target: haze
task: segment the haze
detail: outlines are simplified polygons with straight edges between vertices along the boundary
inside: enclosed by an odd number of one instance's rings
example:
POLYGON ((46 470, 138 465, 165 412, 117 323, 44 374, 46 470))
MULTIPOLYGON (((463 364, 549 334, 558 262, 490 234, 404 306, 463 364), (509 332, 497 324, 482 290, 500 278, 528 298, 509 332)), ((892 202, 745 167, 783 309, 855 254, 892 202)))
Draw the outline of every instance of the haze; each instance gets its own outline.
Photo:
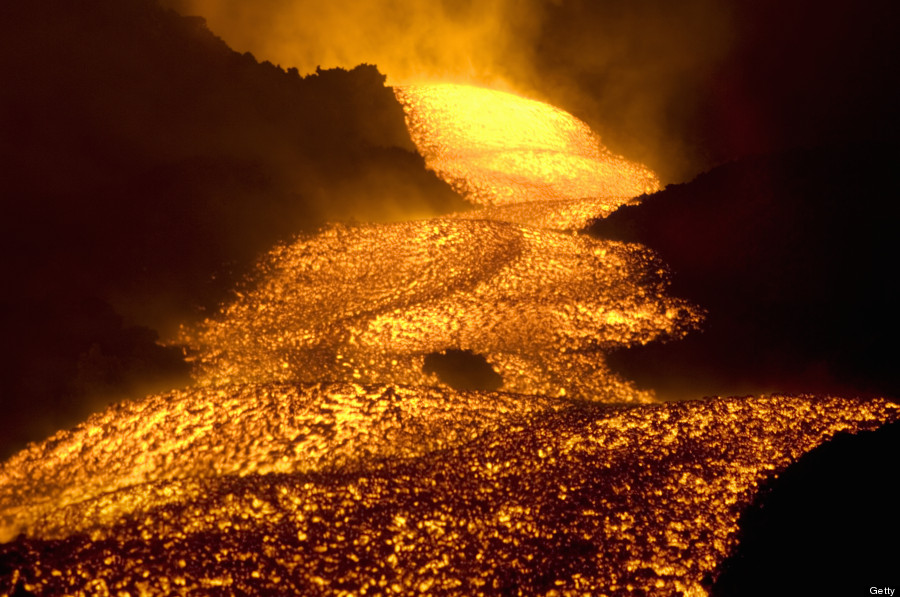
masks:
POLYGON ((715 165, 747 155, 806 145, 889 138, 896 127, 885 123, 893 108, 881 89, 893 62, 891 23, 896 23, 896 9, 884 1, 846 6, 804 0, 790 3, 695 0, 673 3, 654 0, 595 2, 584 0, 469 1, 359 0, 334 4, 295 0, 264 0, 250 4, 233 0, 168 0, 180 13, 203 15, 212 29, 234 48, 307 74, 322 68, 372 63, 388 76, 388 84, 441 81, 473 83, 516 92, 558 106, 587 122, 613 152, 646 164, 659 174, 663 183, 686 181, 715 165))

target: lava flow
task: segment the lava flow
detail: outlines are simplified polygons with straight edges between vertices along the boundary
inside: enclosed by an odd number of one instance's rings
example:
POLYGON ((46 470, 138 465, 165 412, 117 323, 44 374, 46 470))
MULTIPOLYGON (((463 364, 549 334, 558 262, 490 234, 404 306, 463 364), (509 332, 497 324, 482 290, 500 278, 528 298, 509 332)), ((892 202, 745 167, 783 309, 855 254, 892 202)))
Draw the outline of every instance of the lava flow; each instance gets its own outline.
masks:
POLYGON ((221 313, 181 332, 196 364, 196 387, 119 404, 10 458, 0 472, 0 592, 7 594, 382 594, 703 595, 736 541, 738 519, 764 481, 839 432, 854 433, 900 419, 900 407, 890 402, 783 396, 720 399, 663 404, 605 368, 606 351, 663 338, 676 339, 699 326, 702 309, 667 294, 667 270, 647 248, 564 232, 658 187, 648 169, 608 154, 587 126, 556 108, 506 94, 462 86, 436 85, 399 88, 413 138, 430 166, 481 208, 437 220, 334 227, 273 249, 221 313), (427 358, 451 350, 480 354, 501 380, 500 392, 456 390, 425 367, 427 358))
POLYGON ((556 228, 580 228, 590 219, 605 216, 634 197, 659 190, 659 184, 655 174, 645 167, 614 155, 603 146, 595 133, 583 122, 558 108, 509 93, 465 85, 447 84, 398 86, 394 92, 403 106, 412 138, 429 167, 471 201, 489 209, 474 216, 556 228))
POLYGON ((508 94, 460 85, 409 86, 397 91, 418 147, 440 175, 469 182, 469 199, 489 206, 448 219, 336 228, 271 251, 255 278, 255 283, 219 314, 194 331, 188 329, 181 340, 197 353, 199 378, 205 384, 319 380, 439 386, 441 380, 424 370, 427 355, 449 350, 467 350, 482 355, 502 380, 501 390, 611 402, 647 402, 653 399, 604 367, 603 352, 664 337, 678 338, 698 324, 699 310, 666 294, 666 268, 645 248, 542 229, 570 228, 599 213, 607 212, 657 183, 650 171, 609 155, 586 125, 558 109, 508 94), (593 199, 576 198, 581 194, 595 193, 593 199))
POLYGON ((439 385, 439 379, 423 370, 427 354, 464 349, 483 355, 502 379, 501 389, 520 393, 575 397, 608 402, 648 402, 652 396, 609 372, 603 364, 603 353, 612 348, 646 342, 662 335, 678 337, 696 324, 697 312, 686 302, 665 296, 664 270, 648 251, 640 247, 490 221, 436 220, 373 226, 334 227, 318 235, 272 251, 258 275, 258 282, 216 317, 182 338, 198 353, 200 381, 208 384, 335 380, 352 382, 439 385))

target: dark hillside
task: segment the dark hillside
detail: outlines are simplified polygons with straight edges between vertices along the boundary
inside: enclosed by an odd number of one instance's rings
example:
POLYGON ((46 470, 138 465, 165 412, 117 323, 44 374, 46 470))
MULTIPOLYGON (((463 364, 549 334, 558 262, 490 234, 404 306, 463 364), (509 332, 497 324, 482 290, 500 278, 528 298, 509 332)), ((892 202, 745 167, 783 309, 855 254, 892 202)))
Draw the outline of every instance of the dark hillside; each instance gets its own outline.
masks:
POLYGON ((594 235, 644 243, 655 249, 674 271, 673 293, 695 301, 710 311, 703 331, 682 341, 636 348, 613 355, 613 363, 627 375, 660 390, 664 396, 759 393, 767 391, 899 395, 900 373, 894 361, 900 324, 895 316, 896 296, 893 290, 897 259, 896 226, 890 207, 896 193, 894 179, 899 157, 895 147, 871 146, 796 152, 744 160, 717 168, 689 183, 670 186, 634 207, 625 207, 589 228, 594 235))
POLYGON ((861 593, 860 585, 878 587, 890 586, 896 576, 896 538, 900 528, 900 521, 893 493, 886 485, 900 449, 900 425, 896 421, 877 430, 853 435, 841 434, 803 456, 779 475, 774 475, 765 481, 753 504, 741 514, 737 546, 721 566, 711 592, 713 596, 734 597, 773 594, 772 587, 778 587, 778 594, 811 594, 849 595, 861 593))
POLYGON ((176 325, 218 304, 260 253, 277 242, 335 220, 383 220, 432 215, 465 208, 466 204, 425 168, 407 133, 401 108, 375 66, 320 71, 306 78, 231 50, 206 28, 203 20, 165 11, 149 0, 35 0, 0 4, 0 250, 3 256, 4 283, 0 378, 0 401, 6 414, 0 434, 11 445, 43 433, 28 429, 31 414, 46 411, 50 430, 83 415, 86 396, 101 387, 108 396, 185 381, 179 353, 155 345, 156 331, 168 336, 176 325))
POLYGON ((306 77, 234 52, 206 29, 202 19, 181 17, 146 0, 41 0, 6 4, 2 9, 0 68, 4 83, 0 88, 0 159, 4 192, 3 241, 19 286, 42 293, 79 288, 131 301, 137 293, 146 313, 155 298, 165 300, 166 310, 216 302, 217 293, 206 284, 212 274, 224 274, 223 263, 244 265, 276 241, 331 220, 378 220, 436 213, 462 207, 461 201, 424 168, 407 135, 401 109, 374 66, 325 71, 306 77))

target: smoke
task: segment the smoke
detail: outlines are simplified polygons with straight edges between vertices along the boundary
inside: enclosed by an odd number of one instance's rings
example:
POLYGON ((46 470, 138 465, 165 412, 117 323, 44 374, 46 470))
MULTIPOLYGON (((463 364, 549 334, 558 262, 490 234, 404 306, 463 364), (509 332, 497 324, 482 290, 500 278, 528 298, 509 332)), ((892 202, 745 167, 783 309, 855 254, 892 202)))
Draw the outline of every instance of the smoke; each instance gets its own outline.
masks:
POLYGON ((715 163, 717 157, 705 155, 707 148, 698 143, 698 130, 703 128, 703 101, 716 84, 715 79, 733 54, 736 29, 731 4, 707 0, 687 0, 680 2, 653 0, 616 1, 568 0, 547 10, 530 64, 528 86, 539 90, 546 100, 567 110, 586 121, 600 136, 609 148, 625 157, 645 164, 658 173, 663 183, 685 181, 715 163))
POLYGON ((310 74, 318 67, 349 67, 362 63, 374 64, 388 76, 388 84, 418 83, 440 81, 477 84, 518 93, 562 107, 589 123, 613 151, 647 164, 668 181, 696 168, 696 152, 685 139, 684 128, 691 119, 692 97, 730 49, 731 14, 713 0, 692 0, 676 3, 654 0, 593 2, 585 0, 447 0, 432 2, 413 0, 353 0, 334 4, 309 0, 260 0, 249 4, 240 0, 168 0, 169 5, 182 13, 205 16, 210 28, 237 51, 249 51, 259 58, 310 74))
POLYGON ((314 72, 316 68, 349 67, 364 63, 375 64, 388 75, 389 84, 444 80, 502 85, 505 63, 510 63, 522 47, 537 36, 544 6, 540 0, 513 1, 509 0, 444 0, 437 2, 421 2, 414 0, 352 0, 336 3, 305 0, 261 0, 251 3, 234 0, 171 0, 167 3, 180 12, 200 15, 206 18, 211 29, 234 48, 280 64, 285 68, 296 67, 302 74, 314 72))

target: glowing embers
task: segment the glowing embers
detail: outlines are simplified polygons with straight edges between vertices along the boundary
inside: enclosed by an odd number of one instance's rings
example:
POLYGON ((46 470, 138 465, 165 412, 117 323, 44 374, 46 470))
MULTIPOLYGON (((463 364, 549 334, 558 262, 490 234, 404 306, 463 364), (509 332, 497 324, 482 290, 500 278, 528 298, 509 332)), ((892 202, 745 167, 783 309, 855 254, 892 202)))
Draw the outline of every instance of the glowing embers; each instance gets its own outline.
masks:
POLYGON ((551 411, 567 405, 557 400, 495 393, 487 395, 394 386, 363 386, 356 384, 324 384, 304 385, 268 384, 176 391, 114 406, 69 431, 60 432, 41 444, 33 444, 0 466, 0 542, 8 541, 21 532, 40 537, 65 537, 74 532, 88 532, 112 525, 134 511, 180 501, 203 479, 332 470, 357 471, 387 458, 404 459, 446 449, 527 417, 530 413, 551 411))
POLYGON ((207 384, 334 380, 438 386, 438 377, 423 372, 425 355, 449 349, 468 350, 483 356, 503 380, 503 390, 528 394, 565 395, 610 402, 647 401, 653 398, 608 372, 602 356, 609 348, 644 343, 663 335, 679 336, 696 324, 699 315, 689 304, 665 295, 666 279, 659 263, 642 247, 488 221, 436 220, 380 226, 338 227, 274 250, 250 287, 216 317, 181 338, 197 352, 199 380, 207 384))
MULTIPOLYGON (((0 592, 15 594, 14 585, 36 594, 254 594, 524 594, 590 594, 705 595, 715 571, 735 542, 739 513, 754 499, 759 483, 838 432, 871 429, 900 416, 897 405, 889 402, 785 397, 728 399, 621 408, 581 405, 537 411, 538 402, 518 408, 519 397, 410 389, 396 399, 385 395, 388 389, 271 387, 269 399, 257 388, 220 405, 216 396, 184 393, 148 399, 131 408, 115 408, 93 419, 98 430, 84 426, 29 449, 0 470, 5 505, 38 503, 48 486, 77 489, 94 475, 109 481, 133 463, 144 472, 129 485, 113 485, 62 508, 51 502, 23 539, 0 546, 0 592), (292 454, 291 436, 315 436, 322 456, 333 450, 359 455, 358 466, 270 472, 283 454, 292 454), (384 452, 393 445, 387 428, 401 432, 397 453, 384 452), (364 412, 370 405, 377 413, 373 418, 328 414, 364 412), (133 435, 139 416, 157 422, 133 435), (149 441, 160 444, 146 455, 151 466, 140 463, 149 441), (371 455, 359 452, 374 443, 371 455), (18 485, 7 484, 12 471, 18 485)), ((302 454, 290 460, 309 463, 302 454)))
POLYGON ((546 104, 507 93, 458 84, 407 85, 394 90, 404 108, 411 136, 429 167, 475 203, 495 206, 541 200, 603 198, 602 209, 594 212, 593 217, 605 215, 632 197, 659 190, 657 177, 645 167, 611 154, 586 124, 565 112, 546 104))

